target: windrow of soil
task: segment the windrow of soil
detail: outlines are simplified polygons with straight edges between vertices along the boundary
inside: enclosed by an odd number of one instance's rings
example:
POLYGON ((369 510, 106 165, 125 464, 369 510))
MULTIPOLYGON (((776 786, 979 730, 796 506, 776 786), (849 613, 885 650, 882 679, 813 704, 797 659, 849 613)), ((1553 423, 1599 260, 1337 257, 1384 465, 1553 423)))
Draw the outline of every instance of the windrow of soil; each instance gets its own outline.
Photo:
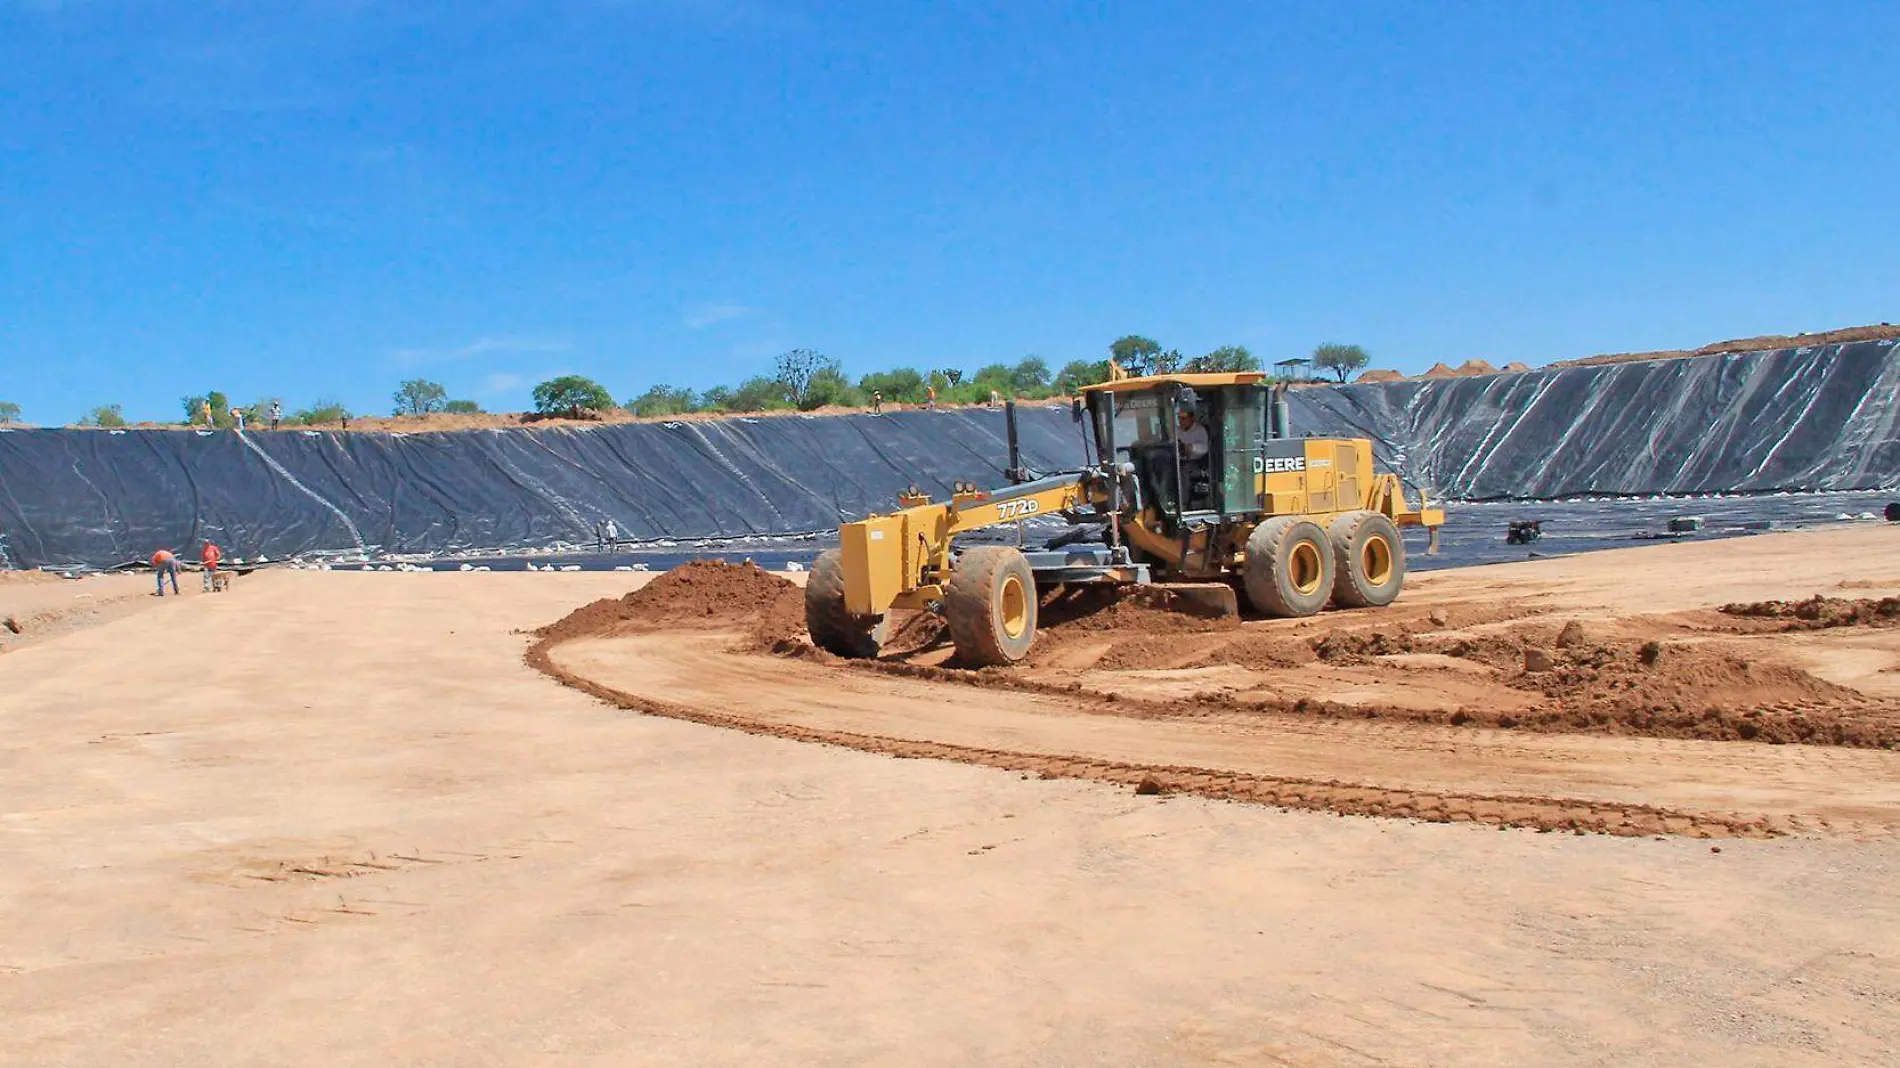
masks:
MULTIPOLYGON (((1816 677, 1757 648, 1741 648, 1693 634, 1665 640, 1628 638, 1577 623, 1531 618, 1531 609, 1478 604, 1391 611, 1396 621, 1342 626, 1321 616, 1297 629, 1268 629, 1172 611, 1155 591, 1055 591, 1043 597, 1041 633, 1027 669, 961 669, 954 658, 934 663, 918 654, 945 647, 949 638, 938 617, 915 612, 897 620, 882 661, 843 661, 812 647, 804 636, 802 589, 754 566, 712 561, 684 564, 625 597, 596 601, 539 633, 542 642, 670 628, 741 631, 746 649, 818 660, 838 668, 1061 696, 1107 714, 1133 718, 1283 715, 1325 719, 1384 720, 1555 733, 1586 733, 1679 739, 1900 749, 1900 703, 1875 699, 1816 677), (1419 676, 1417 667, 1399 663, 1421 652, 1467 663, 1510 701, 1472 701, 1441 709, 1378 701, 1330 700, 1323 692, 1294 698, 1275 691, 1272 671, 1348 666, 1386 676, 1398 687, 1419 676), (1214 687, 1164 699, 1116 693, 1117 672, 1236 667, 1264 674, 1257 687, 1214 687), (1039 671, 1080 654, 1080 671, 1039 671)), ((1727 607, 1725 614, 1779 628, 1890 624, 1896 601, 1817 599, 1727 607)))
MULTIPOLYGON (((625 693, 565 670, 550 655, 555 646, 576 639, 679 629, 738 631, 749 650, 833 660, 785 633, 794 616, 802 629, 802 590, 754 567, 700 561, 672 571, 630 595, 596 601, 539 630, 525 655, 526 663, 561 683, 628 710, 787 739, 833 745, 902 758, 940 759, 992 767, 1045 778, 1075 778, 1129 786, 1141 794, 1183 794, 1333 813, 1626 836, 1674 834, 1702 837, 1768 837, 1784 832, 1771 818, 1680 811, 1632 803, 1530 796, 1465 794, 1241 773, 1233 770, 1018 752, 768 722, 722 709, 698 708, 625 693)), ((1178 707, 1083 694, 1076 688, 1045 686, 1004 670, 962 671, 889 661, 849 663, 871 670, 1064 695, 1091 713, 1134 717, 1211 714, 1208 708, 1178 707)), ((1144 614, 1154 610, 1135 603, 1117 610, 1117 619, 1158 623, 1144 614)), ((912 622, 922 633, 931 630, 929 622, 912 622)))

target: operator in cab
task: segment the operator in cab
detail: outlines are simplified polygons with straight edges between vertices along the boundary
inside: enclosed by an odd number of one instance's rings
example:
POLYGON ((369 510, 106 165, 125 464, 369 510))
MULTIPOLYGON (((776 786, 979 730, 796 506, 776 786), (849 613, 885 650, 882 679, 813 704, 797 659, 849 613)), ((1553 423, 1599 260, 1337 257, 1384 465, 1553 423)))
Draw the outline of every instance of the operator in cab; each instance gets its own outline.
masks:
POLYGON ((1210 445, 1208 431, 1192 408, 1183 407, 1178 410, 1176 442, 1184 465, 1186 481, 1183 494, 1183 506, 1192 509, 1209 507, 1211 491, 1209 480, 1210 445))
POLYGON ((1192 461, 1205 461, 1209 453, 1209 436, 1206 427, 1200 423, 1193 411, 1183 407, 1178 414, 1178 429, 1177 440, 1183 458, 1192 461))

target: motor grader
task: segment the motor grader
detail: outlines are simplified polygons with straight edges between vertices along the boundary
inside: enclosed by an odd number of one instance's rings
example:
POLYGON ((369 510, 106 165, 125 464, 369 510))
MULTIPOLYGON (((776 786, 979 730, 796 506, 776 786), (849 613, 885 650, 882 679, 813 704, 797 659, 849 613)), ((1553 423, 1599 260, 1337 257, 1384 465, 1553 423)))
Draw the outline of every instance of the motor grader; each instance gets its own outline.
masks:
POLYGON ((809 576, 805 599, 808 630, 815 645, 844 657, 869 658, 879 655, 894 607, 941 613, 962 662, 975 666, 1008 665, 1027 656, 1036 635, 1040 591, 1064 584, 1160 585, 1204 609, 1235 613, 1234 579, 1256 611, 1275 617, 1309 616, 1327 606, 1382 607, 1399 597, 1407 568, 1400 527, 1422 526, 1435 553, 1442 509, 1407 506, 1397 475, 1375 472, 1369 439, 1291 437, 1284 392, 1256 372, 1125 376, 1115 367, 1110 381, 1085 388, 1073 404, 1073 418, 1085 425, 1083 467, 1042 478, 1022 467, 1013 405, 1008 408, 1009 486, 991 491, 959 482, 948 501, 933 501, 914 487, 899 497, 900 510, 841 525, 840 547, 820 554, 809 576), (958 535, 1040 517, 1058 517, 1100 528, 1102 544, 1029 551, 1009 545, 957 545, 958 535))

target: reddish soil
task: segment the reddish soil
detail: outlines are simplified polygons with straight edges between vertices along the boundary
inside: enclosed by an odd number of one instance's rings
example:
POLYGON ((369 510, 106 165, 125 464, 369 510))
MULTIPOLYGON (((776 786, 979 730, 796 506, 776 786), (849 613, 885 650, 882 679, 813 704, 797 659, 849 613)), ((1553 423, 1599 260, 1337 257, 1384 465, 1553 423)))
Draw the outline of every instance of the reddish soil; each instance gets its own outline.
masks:
MULTIPOLYGON (((1646 597, 1603 604, 1587 583, 1553 597, 1562 584, 1502 568, 1429 580, 1432 592, 1383 610, 1329 612, 1307 620, 1208 619, 1170 610, 1167 590, 1062 590, 1043 597, 1039 639, 1030 660, 1015 668, 960 669, 950 657, 942 620, 929 613, 901 613, 878 661, 845 661, 813 649, 803 636, 802 590, 751 566, 697 563, 658 577, 639 592, 589 605, 541 632, 528 661, 557 680, 626 707, 754 732, 907 756, 932 757, 1296 807, 1628 833, 1688 827, 1694 833, 1773 833, 1754 816, 1703 811, 1686 825, 1677 809, 1593 800, 1582 809, 1560 795, 1523 792, 1544 770, 1476 792, 1453 781, 1419 790, 1403 756, 1391 765, 1395 781, 1357 779, 1373 766, 1347 759, 1328 777, 1284 756, 1337 732, 1339 744, 1314 751, 1326 764, 1372 739, 1403 752, 1458 754, 1516 733, 1530 747, 1590 736, 1613 748, 1628 739, 1670 739, 1744 752, 1789 743, 1845 749, 1900 749, 1900 689, 1890 682, 1900 649, 1890 638, 1899 598, 1737 601, 1685 598, 1659 607, 1646 597), (621 636, 643 643, 642 690, 609 683, 617 653, 594 651, 564 666, 551 650, 567 642, 592 650, 621 636), (1054 756, 1032 740, 1050 714, 1075 720, 1054 756), (1248 739, 1230 760, 1201 740, 1208 731, 1248 739), (661 682, 653 653, 673 648, 661 682)), ((1595 577, 1606 565, 1594 560, 1545 568, 1595 577)), ((1788 546, 1747 546, 1768 561, 1788 546)))
POLYGON ((743 623, 756 647, 768 650, 805 634, 802 588, 753 564, 732 565, 720 559, 693 561, 673 569, 623 597, 596 600, 535 633, 545 643, 556 643, 578 637, 671 628, 692 629, 729 629, 743 623))
POLYGON ((1749 620, 1765 620, 1774 622, 1773 631, 1817 630, 1855 626, 1888 627, 1900 626, 1900 597, 1848 599, 1832 598, 1818 594, 1805 601, 1770 601, 1723 605, 1719 610, 1725 614, 1749 620))
MULTIPOLYGON (((1246 624, 1171 611, 1166 590, 1076 590, 1044 595, 1038 644, 1025 668, 970 670, 919 655, 946 648, 947 632, 938 616, 920 611, 896 620, 883 660, 873 665, 842 661, 814 649, 804 638, 802 589, 755 566, 700 560, 672 570, 625 597, 596 601, 538 632, 537 650, 575 638, 678 628, 745 632, 747 647, 853 669, 1114 703, 1114 715, 1176 719, 1234 710, 1273 711, 1325 719, 1370 719, 1557 732, 1885 748, 1900 747, 1900 705, 1824 680, 1757 648, 1716 644, 1717 630, 1695 627, 1705 613, 1680 613, 1654 637, 1599 637, 1605 627, 1522 618, 1536 610, 1509 604, 1457 603, 1348 617, 1320 633, 1299 634, 1280 624, 1246 624), (1430 702, 1336 699, 1323 692, 1285 692, 1274 686, 1276 676, 1291 681, 1318 665, 1353 670, 1394 693, 1417 689, 1461 662, 1471 665, 1466 677, 1509 699, 1430 702), (1228 684, 1150 692, 1121 685, 1128 675, 1240 668, 1260 683, 1240 691, 1228 684)), ((1900 624, 1900 599, 1818 598, 1726 605, 1721 613, 1778 631, 1900 624)))

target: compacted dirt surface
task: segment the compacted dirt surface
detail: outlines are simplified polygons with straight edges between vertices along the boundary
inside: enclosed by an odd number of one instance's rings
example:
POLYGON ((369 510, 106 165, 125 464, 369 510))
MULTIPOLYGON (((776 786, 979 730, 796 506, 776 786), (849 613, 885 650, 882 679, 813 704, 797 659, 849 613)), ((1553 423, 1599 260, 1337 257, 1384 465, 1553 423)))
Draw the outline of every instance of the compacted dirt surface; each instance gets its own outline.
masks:
MULTIPOLYGON (((0 571, 0 655, 36 642, 128 615, 157 603, 152 576, 125 574, 94 575, 79 579, 66 579, 50 573, 0 571)), ((198 573, 180 574, 180 588, 187 597, 199 592, 202 582, 198 573)))
POLYGON ((1390 614, 1210 627, 1128 603, 1051 605, 1050 640, 1025 670, 969 673, 954 666, 927 616, 906 620, 891 662, 841 665, 805 645, 797 587, 748 568, 698 565, 651 579, 623 574, 258 574, 227 595, 167 599, 0 655, 0 1063, 51 1064, 1886 1065, 1900 1060, 1900 758, 1878 732, 1891 718, 1896 531, 1866 528, 1614 552, 1428 576, 1390 614))

